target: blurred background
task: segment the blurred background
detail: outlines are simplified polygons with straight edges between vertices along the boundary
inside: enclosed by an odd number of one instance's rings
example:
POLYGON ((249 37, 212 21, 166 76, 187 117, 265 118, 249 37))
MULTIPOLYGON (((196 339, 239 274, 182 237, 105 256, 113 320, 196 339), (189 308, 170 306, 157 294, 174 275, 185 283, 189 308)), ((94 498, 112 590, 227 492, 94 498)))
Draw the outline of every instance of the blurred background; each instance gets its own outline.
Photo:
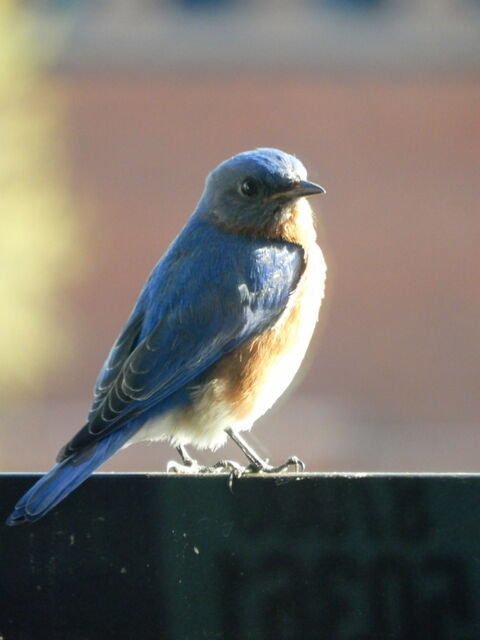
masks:
MULTIPOLYGON (((315 341, 297 387, 258 423, 250 438, 262 454, 277 462, 294 453, 305 460, 309 470, 404 471, 480 471, 480 251, 480 1, 471 0, 0 0, 0 471, 39 471, 49 468, 59 447, 83 424, 96 374, 125 320, 148 273, 196 206, 206 174, 224 158, 256 146, 276 146, 299 156, 328 194, 316 203, 320 239, 330 265, 327 295, 315 341)), ((137 445, 117 454, 104 468, 108 470, 163 470, 174 452, 167 444, 137 445)), ((204 462, 220 456, 200 453, 204 462)), ((219 455, 241 456, 230 448, 219 455)))

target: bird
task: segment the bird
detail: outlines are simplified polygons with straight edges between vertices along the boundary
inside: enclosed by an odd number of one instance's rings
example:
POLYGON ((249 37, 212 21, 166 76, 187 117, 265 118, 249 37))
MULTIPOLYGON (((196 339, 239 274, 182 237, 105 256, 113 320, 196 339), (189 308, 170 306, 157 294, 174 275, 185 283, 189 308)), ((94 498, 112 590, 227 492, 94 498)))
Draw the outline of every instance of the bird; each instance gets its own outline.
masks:
POLYGON ((324 188, 307 179, 307 171, 298 157, 274 148, 259 148, 239 153, 218 165, 207 177, 203 193, 191 217, 153 269, 99 373, 94 390, 94 399, 85 424, 58 454, 55 466, 38 480, 17 503, 6 523, 11 526, 37 521, 80 485, 91 473, 118 450, 137 441, 169 441, 178 451, 180 461, 168 463, 169 472, 277 472, 305 466, 295 455, 276 467, 260 457, 240 433, 248 430, 272 406, 290 384, 302 362, 317 321, 325 287, 326 264, 316 236, 313 211, 306 197, 326 193, 324 188), (190 444, 199 449, 217 450, 229 438, 240 447, 249 463, 246 467, 226 459, 208 467, 200 465, 185 448, 190 444))

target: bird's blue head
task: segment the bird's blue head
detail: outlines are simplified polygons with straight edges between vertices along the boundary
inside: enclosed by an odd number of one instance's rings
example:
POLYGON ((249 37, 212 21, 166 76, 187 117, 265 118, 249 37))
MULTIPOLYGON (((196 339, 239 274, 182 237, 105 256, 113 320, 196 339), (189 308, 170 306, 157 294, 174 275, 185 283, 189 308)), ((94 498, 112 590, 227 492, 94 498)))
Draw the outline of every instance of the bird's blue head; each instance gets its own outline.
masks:
POLYGON ((225 161, 209 174, 200 204, 200 211, 210 216, 221 226, 227 229, 241 229, 246 232, 259 233, 276 227, 291 215, 292 207, 299 198, 311 195, 325 193, 322 187, 306 180, 307 172, 303 164, 295 157, 280 150, 269 148, 260 148, 255 150, 241 153, 225 161))

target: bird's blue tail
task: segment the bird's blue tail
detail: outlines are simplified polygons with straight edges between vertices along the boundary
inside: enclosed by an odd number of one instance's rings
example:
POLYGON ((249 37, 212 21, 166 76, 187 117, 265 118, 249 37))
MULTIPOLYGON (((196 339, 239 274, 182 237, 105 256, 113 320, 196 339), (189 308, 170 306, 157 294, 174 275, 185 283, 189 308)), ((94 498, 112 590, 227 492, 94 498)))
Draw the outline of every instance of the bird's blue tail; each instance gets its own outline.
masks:
POLYGON ((121 429, 111 433, 91 448, 86 451, 75 453, 55 466, 34 485, 17 503, 14 510, 6 521, 7 525, 12 526, 35 521, 42 517, 75 489, 99 466, 119 449, 132 435, 131 430, 121 429))

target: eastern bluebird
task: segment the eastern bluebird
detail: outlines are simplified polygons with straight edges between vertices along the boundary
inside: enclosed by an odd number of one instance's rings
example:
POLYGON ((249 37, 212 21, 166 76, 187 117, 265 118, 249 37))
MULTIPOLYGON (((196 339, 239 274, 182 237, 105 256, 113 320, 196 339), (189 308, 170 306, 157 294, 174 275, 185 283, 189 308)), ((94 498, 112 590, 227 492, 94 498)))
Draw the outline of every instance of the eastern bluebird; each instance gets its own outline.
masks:
POLYGON ((221 461, 212 467, 202 467, 191 459, 184 446, 188 444, 215 450, 231 437, 250 461, 247 471, 280 471, 291 465, 304 466, 295 456, 276 468, 269 465, 239 435, 264 414, 287 388, 299 368, 313 332, 324 291, 326 265, 316 241, 312 212, 305 196, 324 193, 324 188, 306 180, 307 170, 296 157, 275 149, 262 148, 238 154, 222 163, 208 176, 204 192, 191 218, 152 271, 126 323, 100 371, 94 391, 94 399, 84 427, 58 452, 57 464, 21 498, 6 523, 12 525, 35 521, 46 514, 117 450, 136 441, 168 440, 176 447, 184 464, 169 463, 170 470, 206 471, 225 468, 243 469, 232 461, 221 461))

